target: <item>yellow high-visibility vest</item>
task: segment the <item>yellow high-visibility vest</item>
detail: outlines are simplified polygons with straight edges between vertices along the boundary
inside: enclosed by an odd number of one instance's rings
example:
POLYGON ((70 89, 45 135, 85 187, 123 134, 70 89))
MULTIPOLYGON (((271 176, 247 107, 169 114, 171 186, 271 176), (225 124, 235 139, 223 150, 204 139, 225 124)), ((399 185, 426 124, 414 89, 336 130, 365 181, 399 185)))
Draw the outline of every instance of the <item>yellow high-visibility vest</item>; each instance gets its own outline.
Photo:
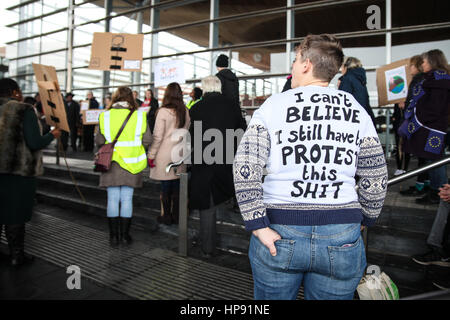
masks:
MULTIPOLYGON (((118 140, 115 145, 112 160, 116 162, 124 169, 133 174, 137 174, 147 167, 147 158, 145 150, 142 144, 142 139, 147 127, 147 120, 145 112, 136 110, 128 121, 118 140)), ((111 109, 100 114, 99 120, 100 130, 106 139, 106 143, 111 143, 114 139, 130 111, 129 109, 111 109)))
POLYGON ((189 101, 187 105, 185 106, 190 110, 192 106, 201 100, 203 99, 201 97, 200 99, 194 100, 189 101))

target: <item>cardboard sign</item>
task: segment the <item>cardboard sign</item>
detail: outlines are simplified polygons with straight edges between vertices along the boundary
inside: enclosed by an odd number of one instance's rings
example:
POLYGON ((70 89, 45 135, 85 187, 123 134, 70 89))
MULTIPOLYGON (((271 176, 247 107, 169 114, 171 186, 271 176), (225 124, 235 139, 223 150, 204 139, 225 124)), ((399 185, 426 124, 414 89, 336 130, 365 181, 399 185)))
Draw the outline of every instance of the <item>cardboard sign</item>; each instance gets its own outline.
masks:
POLYGON ((109 32, 103 33, 95 32, 94 34, 91 52, 91 57, 88 69, 105 70, 139 71, 142 69, 143 47, 144 34, 107 33, 109 32))
POLYGON ((140 111, 149 112, 150 108, 151 107, 139 107, 138 110, 140 111))
POLYGON ((162 62, 155 64, 155 87, 162 87, 167 85, 173 82, 177 82, 181 84, 185 83, 184 68, 184 60, 170 60, 162 62))
POLYGON ((70 132, 67 120, 66 112, 62 96, 58 82, 56 71, 54 67, 33 63, 32 65, 34 70, 36 81, 38 85, 43 111, 45 115, 46 123, 51 126, 55 127, 67 132, 70 132))
POLYGON ((408 92, 408 88, 412 77, 409 71, 409 63, 410 59, 408 58, 378 68, 376 72, 376 76, 379 106, 397 103, 405 101, 408 92))
POLYGON ((107 111, 103 109, 89 109, 91 110, 86 110, 82 111, 82 115, 83 125, 95 125, 99 123, 99 117, 101 113, 107 111))
POLYGON ((81 101, 80 106, 80 114, 82 111, 89 110, 89 101, 81 101))

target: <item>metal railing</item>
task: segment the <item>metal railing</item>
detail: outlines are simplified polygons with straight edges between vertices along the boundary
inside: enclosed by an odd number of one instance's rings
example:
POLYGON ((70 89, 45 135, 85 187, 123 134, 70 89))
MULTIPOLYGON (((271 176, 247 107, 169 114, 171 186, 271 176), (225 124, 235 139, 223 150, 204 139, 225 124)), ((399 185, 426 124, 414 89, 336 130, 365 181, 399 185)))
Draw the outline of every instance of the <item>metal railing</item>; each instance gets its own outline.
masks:
MULTIPOLYGON (((394 185, 398 183, 402 182, 418 175, 424 172, 440 167, 449 163, 450 163, 450 156, 443 159, 439 160, 427 165, 407 172, 388 180, 387 185, 388 186, 394 185)), ((367 253, 369 239, 368 238, 368 228, 364 228, 362 235, 365 246, 366 252, 367 253)))
MULTIPOLYGON (((175 174, 180 177, 180 184, 179 197, 180 201, 179 210, 179 249, 178 251, 180 255, 187 256, 188 246, 188 228, 187 224, 188 218, 188 209, 187 205, 188 201, 188 173, 177 173, 177 168, 184 163, 184 161, 191 155, 189 155, 177 162, 169 163, 166 168, 166 173, 168 173, 172 168, 175 169, 175 174)), ((434 162, 425 166, 412 170, 388 180, 387 185, 390 186, 405 181, 422 173, 442 166, 450 163, 450 156, 434 162)), ((366 252, 368 248, 368 228, 364 228, 362 234, 366 252)))
POLYGON ((190 155, 190 154, 177 162, 167 164, 166 168, 165 170, 168 174, 173 167, 176 175, 180 177, 179 200, 179 217, 178 221, 179 241, 178 254, 182 256, 187 256, 188 248, 188 184, 188 173, 184 172, 182 173, 178 173, 177 170, 190 155))

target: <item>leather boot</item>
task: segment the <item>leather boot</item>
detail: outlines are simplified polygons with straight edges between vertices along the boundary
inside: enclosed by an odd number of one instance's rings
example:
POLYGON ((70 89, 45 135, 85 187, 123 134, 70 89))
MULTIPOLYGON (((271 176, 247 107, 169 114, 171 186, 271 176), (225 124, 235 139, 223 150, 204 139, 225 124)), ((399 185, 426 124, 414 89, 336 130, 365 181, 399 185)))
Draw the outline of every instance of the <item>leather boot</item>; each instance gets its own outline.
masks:
POLYGON ((130 245, 133 241, 129 233, 131 222, 131 218, 124 218, 120 217, 120 241, 124 244, 130 245))
POLYGON ((157 217, 158 224, 159 223, 163 223, 167 225, 171 225, 172 224, 171 211, 171 194, 166 192, 161 192, 160 196, 162 213, 161 215, 157 217))
POLYGON ((25 224, 18 224, 16 225, 5 225, 5 231, 10 251, 10 258, 11 258, 10 262, 12 266, 17 267, 26 264, 31 263, 34 259, 34 257, 24 253, 25 224))
POLYGON ((119 217, 116 217, 112 218, 108 218, 109 229, 110 235, 109 239, 110 241, 110 245, 112 246, 116 246, 120 243, 119 238, 119 217))
POLYGON ((177 190, 176 192, 172 193, 172 202, 171 219, 172 223, 177 224, 178 224, 179 220, 179 191, 177 190))

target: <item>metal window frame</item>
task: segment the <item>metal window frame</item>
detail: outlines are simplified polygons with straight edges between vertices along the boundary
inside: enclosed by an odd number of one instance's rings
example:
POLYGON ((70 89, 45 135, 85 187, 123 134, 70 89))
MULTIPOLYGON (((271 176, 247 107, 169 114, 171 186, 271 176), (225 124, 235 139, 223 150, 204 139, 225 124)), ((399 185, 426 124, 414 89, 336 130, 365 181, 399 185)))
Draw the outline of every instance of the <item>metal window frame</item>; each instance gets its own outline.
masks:
MULTIPOLYGON (((251 12, 209 19, 202 20, 156 29, 142 34, 146 35, 150 35, 171 30, 206 24, 217 23, 242 19, 249 17, 286 13, 290 10, 297 11, 303 11, 312 10, 320 8, 352 3, 362 3, 369 0, 344 0, 340 1, 332 0, 325 0, 316 2, 309 2, 300 4, 269 9, 258 10, 251 12)), ((163 58, 179 57, 180 56, 219 51, 227 51, 246 48, 261 47, 268 47, 302 41, 304 37, 290 38, 254 42, 250 42, 225 46, 223 47, 216 47, 184 52, 177 52, 169 54, 144 57, 143 60, 151 60, 163 58)), ((366 30, 338 33, 334 34, 337 38, 344 39, 358 37, 380 36, 382 35, 438 29, 445 29, 450 28, 450 22, 444 22, 440 23, 436 23, 380 29, 376 30, 366 30)), ((107 15, 100 19, 92 20, 73 26, 73 28, 99 22, 104 20, 108 21, 114 18, 142 11, 150 8, 169 8, 199 2, 208 1, 206 0, 187 0, 183 1, 173 0, 169 0, 162 3, 151 4, 121 12, 115 15, 107 15)), ((12 58, 9 61, 16 61, 61 52, 66 52, 70 49, 68 47, 12 58)), ((283 76, 288 74, 266 74, 248 75, 237 77, 241 80, 264 78, 283 76)), ((69 27, 64 28, 12 41, 11 43, 19 42, 25 40, 41 37, 60 32, 67 31, 69 27)), ((34 20, 49 16, 52 14, 59 13, 69 8, 69 7, 36 17, 32 18, 34 20)), ((74 49, 89 47, 92 43, 87 43, 71 47, 74 49)), ((105 86, 90 88, 75 88, 72 90, 104 89, 105 86)), ((14 78, 19 78, 33 75, 33 73, 10 76, 14 78)), ((133 86, 152 85, 153 82, 133 84, 133 86)), ((74 6, 78 7, 94 1, 85 1, 74 6)), ((38 1, 29 1, 16 7, 20 7, 38 1)), ((89 66, 81 66, 71 68, 74 70, 86 68, 89 66)), ((66 68, 57 70, 57 72, 63 72, 69 70, 66 68)), ((196 78, 187 81, 194 83, 199 81, 196 78)), ((19 22, 25 23, 33 20, 27 19, 19 22)), ((382 0, 374 0, 378 2, 382 0)))
MULTIPOLYGON (((357 37, 364 37, 384 35, 389 32, 393 34, 401 33, 422 31, 426 30, 427 31, 437 29, 445 29, 450 28, 450 22, 443 22, 441 23, 437 23, 400 27, 396 27, 389 29, 365 30, 339 33, 331 34, 340 39, 347 39, 357 37)), ((257 47, 266 47, 286 44, 289 42, 301 42, 305 37, 297 37, 290 39, 281 39, 246 43, 213 48, 204 49, 192 51, 180 52, 171 54, 145 57, 142 60, 148 60, 194 54, 205 53, 212 51, 225 51, 235 49, 239 49, 257 47)), ((12 61, 29 58, 41 55, 45 55, 58 52, 66 51, 68 47, 59 49, 8 59, 12 61)), ((75 49, 78 48, 87 47, 91 45, 91 43, 84 44, 72 47, 75 49)))

